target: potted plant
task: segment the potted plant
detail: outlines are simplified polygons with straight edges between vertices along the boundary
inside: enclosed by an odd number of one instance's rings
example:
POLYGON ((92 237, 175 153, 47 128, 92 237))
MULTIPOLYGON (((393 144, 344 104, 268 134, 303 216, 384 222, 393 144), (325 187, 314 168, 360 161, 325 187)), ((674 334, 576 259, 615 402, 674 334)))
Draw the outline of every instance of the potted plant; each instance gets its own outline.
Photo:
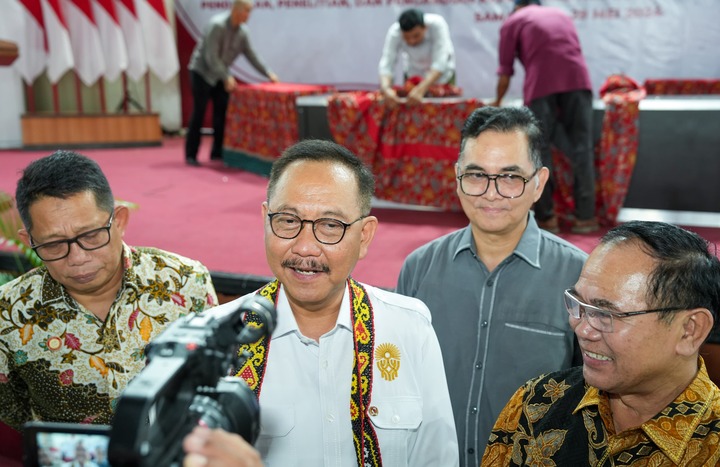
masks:
POLYGON ((23 227, 19 214, 15 206, 13 197, 0 190, 0 248, 4 251, 10 246, 10 252, 15 260, 15 268, 11 271, 0 271, 0 285, 10 281, 19 273, 25 272, 27 262, 33 267, 42 266, 42 261, 29 246, 25 245, 19 237, 17 232, 23 227), (28 261, 23 262, 22 258, 28 261))

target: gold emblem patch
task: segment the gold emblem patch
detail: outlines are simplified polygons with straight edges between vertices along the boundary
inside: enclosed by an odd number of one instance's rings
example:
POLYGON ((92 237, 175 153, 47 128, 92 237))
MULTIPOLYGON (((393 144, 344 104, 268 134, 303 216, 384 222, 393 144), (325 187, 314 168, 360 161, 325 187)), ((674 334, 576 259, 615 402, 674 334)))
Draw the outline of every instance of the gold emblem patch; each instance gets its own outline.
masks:
POLYGON ((384 343, 377 346, 375 352, 375 361, 383 379, 390 381, 394 380, 398 375, 400 364, 400 351, 396 345, 388 343, 384 343))

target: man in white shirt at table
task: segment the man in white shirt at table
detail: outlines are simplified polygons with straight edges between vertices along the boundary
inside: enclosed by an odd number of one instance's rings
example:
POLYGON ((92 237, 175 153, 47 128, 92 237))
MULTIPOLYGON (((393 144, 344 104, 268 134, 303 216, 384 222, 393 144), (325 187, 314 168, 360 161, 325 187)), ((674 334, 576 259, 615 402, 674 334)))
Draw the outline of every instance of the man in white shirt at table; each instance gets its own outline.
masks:
POLYGON ((455 84, 455 55, 448 25, 444 18, 436 14, 424 13, 416 9, 408 9, 401 14, 397 22, 393 23, 388 30, 379 64, 380 86, 382 94, 392 106, 400 102, 393 85, 394 69, 399 56, 404 55, 406 67, 404 71, 405 79, 417 77, 421 80, 409 92, 407 98, 409 104, 419 103, 433 84, 455 84))

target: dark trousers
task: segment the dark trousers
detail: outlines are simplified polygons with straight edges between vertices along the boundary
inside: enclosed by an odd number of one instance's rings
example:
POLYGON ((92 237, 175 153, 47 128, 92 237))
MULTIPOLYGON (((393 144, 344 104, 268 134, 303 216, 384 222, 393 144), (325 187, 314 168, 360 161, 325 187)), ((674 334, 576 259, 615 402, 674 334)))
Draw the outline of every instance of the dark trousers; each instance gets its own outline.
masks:
POLYGON ((550 178, 540 198, 535 205, 535 215, 538 220, 546 220, 554 215, 553 193, 555 186, 551 150, 551 145, 554 141, 568 158, 573 172, 574 188, 575 218, 586 221, 595 215, 595 186, 594 153, 592 141, 592 93, 587 90, 580 90, 546 96, 531 101, 529 107, 540 122, 545 139, 542 151, 543 164, 550 169, 550 178))
POLYGON ((206 111, 208 100, 212 99, 213 113, 212 119, 214 138, 211 153, 211 159, 222 159, 222 150, 224 138, 225 119, 230 95, 226 91, 222 80, 217 82, 214 86, 207 83, 200 74, 190 70, 190 81, 193 98, 193 107, 186 136, 185 155, 186 159, 196 159, 201 137, 201 129, 206 111))

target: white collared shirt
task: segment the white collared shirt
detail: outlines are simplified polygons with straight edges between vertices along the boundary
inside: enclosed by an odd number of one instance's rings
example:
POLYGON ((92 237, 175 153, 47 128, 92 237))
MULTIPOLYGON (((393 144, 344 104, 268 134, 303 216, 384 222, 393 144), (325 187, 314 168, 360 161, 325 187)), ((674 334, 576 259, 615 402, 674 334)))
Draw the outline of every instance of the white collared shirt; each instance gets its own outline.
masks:
MULTIPOLYGON (((270 343, 266 370, 260 395, 261 433, 256 445, 267 467, 314 466, 357 466, 350 415, 350 389, 354 352, 349 291, 346 287, 336 326, 317 341, 304 336, 300 333, 282 286, 277 297, 278 322, 270 343)), ((386 368, 385 377, 379 366, 381 358, 374 358, 372 393, 369 410, 379 443, 384 467, 421 466, 455 466, 459 463, 456 433, 439 345, 430 321, 429 311, 421 301, 365 285, 373 308, 375 321, 375 350, 384 345, 389 355, 400 357, 397 372, 386 368)))
POLYGON ((389 28, 386 36, 378 69, 380 76, 393 76, 397 60, 402 56, 405 77, 419 76, 423 78, 432 70, 440 71, 441 75, 436 84, 446 84, 453 78, 455 71, 455 64, 454 49, 447 23, 443 17, 436 14, 424 13, 424 21, 426 29, 424 40, 416 46, 410 46, 404 41, 401 29, 397 21, 389 28))

